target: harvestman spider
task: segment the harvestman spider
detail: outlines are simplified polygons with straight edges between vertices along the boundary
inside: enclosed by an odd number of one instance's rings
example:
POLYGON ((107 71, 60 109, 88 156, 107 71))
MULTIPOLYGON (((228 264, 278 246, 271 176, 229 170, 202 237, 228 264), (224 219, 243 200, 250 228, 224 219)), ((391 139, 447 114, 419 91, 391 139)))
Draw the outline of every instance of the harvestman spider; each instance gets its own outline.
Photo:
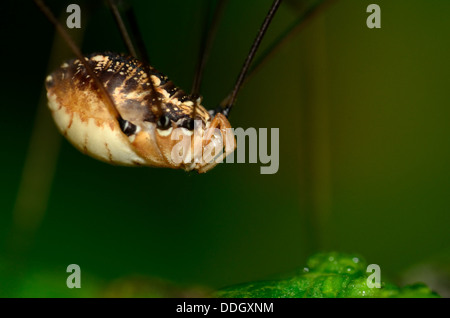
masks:
MULTIPOLYGON (((49 107, 59 129, 72 144, 83 152, 102 161, 129 166, 138 165, 179 169, 190 171, 207 172, 217 164, 219 160, 190 160, 174 161, 173 150, 179 139, 179 135, 189 140, 189 152, 183 154, 184 158, 196 158, 208 148, 219 148, 221 152, 215 151, 213 159, 224 158, 235 150, 235 139, 228 118, 241 87, 248 78, 250 67, 260 44, 282 0, 274 0, 249 51, 232 91, 216 109, 207 111, 202 105, 199 93, 203 72, 220 14, 226 1, 221 0, 217 6, 209 34, 205 35, 192 90, 189 95, 177 87, 164 75, 149 65, 147 55, 133 14, 127 14, 137 45, 135 49, 116 4, 113 0, 108 2, 130 55, 111 53, 99 53, 84 56, 74 43, 64 28, 57 20, 42 0, 34 0, 40 9, 55 26, 77 58, 62 64, 60 68, 47 77, 46 84, 49 107)), ((328 1, 323 1, 308 10, 298 21, 304 22, 322 7, 328 1)), ((272 49, 281 43, 300 23, 297 23, 280 37, 279 41, 273 45, 272 49)))

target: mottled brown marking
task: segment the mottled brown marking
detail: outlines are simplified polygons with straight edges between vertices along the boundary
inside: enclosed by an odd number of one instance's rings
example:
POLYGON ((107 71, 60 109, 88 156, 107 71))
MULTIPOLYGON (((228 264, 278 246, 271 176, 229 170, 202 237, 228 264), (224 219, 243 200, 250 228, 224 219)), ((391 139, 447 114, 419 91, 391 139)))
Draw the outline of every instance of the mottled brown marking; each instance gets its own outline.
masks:
MULTIPOLYGON (((200 163, 195 166, 175 163, 171 157, 171 150, 177 141, 171 140, 170 136, 162 136, 155 131, 156 123, 163 114, 172 121, 172 126, 191 127, 190 123, 193 119, 194 101, 180 89, 173 84, 165 75, 133 58, 112 53, 91 54, 86 59, 96 76, 105 87, 122 119, 126 120, 140 128, 132 142, 122 132, 117 118, 112 116, 104 93, 99 90, 94 80, 87 72, 84 65, 77 60, 70 61, 50 75, 52 80, 47 85, 48 95, 57 107, 70 115, 70 121, 66 127, 59 127, 63 134, 83 152, 106 162, 104 150, 88 149, 89 133, 98 132, 103 140, 108 156, 109 162, 128 165, 140 165, 190 170, 194 169, 200 172, 205 172, 214 166, 202 167, 200 163), (70 128, 74 129, 73 122, 75 113, 83 125, 77 127, 82 132, 66 131, 70 128), (89 123, 90 119, 99 130, 93 129, 89 123)), ((195 119, 201 119, 204 126, 219 127, 231 127, 225 117, 216 116, 212 122, 208 111, 200 103, 196 106, 195 119)), ((54 111, 55 119, 62 114, 54 111)))
POLYGON ((70 113, 70 120, 68 126, 67 125, 67 130, 71 128, 73 121, 74 113, 70 113))
POLYGON ((108 146, 108 144, 106 141, 104 144, 106 149, 108 153, 108 157, 110 162, 113 162, 112 154, 108 146))
POLYGON ((132 162, 135 164, 133 165, 139 166, 143 165, 139 162, 134 160, 132 162))
POLYGON ((87 146, 88 140, 88 136, 86 133, 83 145, 83 149, 85 154, 89 153, 88 152, 87 146))
MULTIPOLYGON (((133 58, 112 53, 105 53, 101 54, 92 54, 86 58, 94 72, 103 83, 111 95, 118 110, 123 118, 132 122, 141 121, 156 122, 163 112, 166 115, 175 122, 179 119, 192 116, 193 106, 186 93, 177 87, 164 75, 153 68, 133 58), (158 79, 153 81, 154 92, 149 84, 152 77, 158 79), (151 74, 150 78, 147 73, 151 74)), ((89 76, 82 63, 77 60, 67 62, 67 67, 61 68, 51 74, 53 85, 48 85, 46 89, 57 94, 64 106, 70 108, 70 112, 78 112, 83 123, 89 118, 102 119, 108 116, 103 97, 95 85, 95 81, 89 76)), ((208 113, 200 104, 197 108, 197 118, 205 122, 211 119, 208 113)), ((111 125, 112 130, 116 125, 111 125)))

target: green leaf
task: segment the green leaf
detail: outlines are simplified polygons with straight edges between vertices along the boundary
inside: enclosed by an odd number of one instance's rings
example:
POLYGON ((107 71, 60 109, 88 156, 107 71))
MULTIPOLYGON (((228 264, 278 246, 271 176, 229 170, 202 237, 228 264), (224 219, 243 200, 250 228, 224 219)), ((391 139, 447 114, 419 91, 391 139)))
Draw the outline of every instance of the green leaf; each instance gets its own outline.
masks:
POLYGON ((316 254, 309 258, 306 267, 296 273, 292 277, 285 279, 268 281, 254 282, 232 286, 218 291, 214 296, 226 298, 324 298, 359 298, 363 297, 386 298, 435 298, 440 296, 422 284, 418 284, 402 287, 395 286, 382 280, 380 288, 370 288, 367 283, 368 279, 372 272, 367 272, 367 263, 361 256, 333 252, 316 254))

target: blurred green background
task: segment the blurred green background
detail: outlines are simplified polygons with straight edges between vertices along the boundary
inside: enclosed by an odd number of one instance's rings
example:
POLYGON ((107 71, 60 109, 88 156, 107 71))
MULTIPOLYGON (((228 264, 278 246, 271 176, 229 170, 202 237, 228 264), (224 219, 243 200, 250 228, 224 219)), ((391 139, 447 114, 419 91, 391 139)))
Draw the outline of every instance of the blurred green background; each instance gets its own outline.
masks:
MULTIPOLYGON (((393 1, 338 0, 317 16, 274 55, 242 90, 230 119, 233 127, 280 128, 280 169, 275 175, 260 175, 260 164, 223 164, 204 175, 164 169, 115 167, 99 162, 80 153, 58 134, 45 105, 44 79, 50 71, 72 56, 63 43, 53 45, 55 30, 31 1, 8 1, 3 5, 0 29, 2 39, 1 66, 2 115, 0 119, 2 177, 0 203, 0 296, 86 296, 105 295, 124 281, 141 283, 155 279, 170 282, 177 286, 204 286, 211 289, 268 277, 300 267, 313 252, 333 250, 360 253, 371 263, 379 264, 383 275, 399 283, 421 280, 444 294, 450 283, 450 187, 449 106, 450 42, 448 38, 450 1, 401 0, 393 1), (82 272, 82 289, 72 291, 66 287, 67 265, 79 264, 82 272), (366 7, 375 1, 381 8, 382 29, 368 29, 366 7)), ((205 1, 132 1, 153 65, 186 91, 190 90, 197 58, 205 1)), ((202 92, 206 108, 214 108, 231 88, 256 33, 272 0, 229 1, 206 70, 202 92)), ((68 4, 79 3, 82 9, 82 30, 73 34, 82 40, 82 52, 125 51, 110 13, 102 2, 49 1, 52 11, 62 17, 68 4)), ((266 47, 314 1, 291 0, 282 5, 262 45, 266 47)))

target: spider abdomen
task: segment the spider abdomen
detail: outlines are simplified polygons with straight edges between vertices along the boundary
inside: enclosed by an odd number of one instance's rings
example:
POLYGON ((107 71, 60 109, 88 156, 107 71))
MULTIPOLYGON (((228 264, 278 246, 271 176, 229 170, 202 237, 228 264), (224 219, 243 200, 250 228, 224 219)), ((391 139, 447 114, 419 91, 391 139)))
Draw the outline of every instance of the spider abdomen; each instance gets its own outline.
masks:
MULTIPOLYGON (((59 130, 81 151, 103 161, 125 165, 144 165, 164 167, 168 166, 173 168, 173 164, 167 158, 167 151, 156 144, 156 122, 162 113, 173 123, 181 123, 192 116, 192 102, 184 92, 178 88, 163 74, 133 58, 113 53, 91 54, 85 59, 110 95, 119 113, 125 122, 129 122, 135 129, 132 134, 123 131, 117 119, 112 116, 107 107, 107 102, 86 70, 84 64, 75 59, 65 63, 57 70, 47 77, 46 83, 49 106, 59 130)), ((195 112, 206 124, 210 119, 209 114, 200 104, 195 112)))

